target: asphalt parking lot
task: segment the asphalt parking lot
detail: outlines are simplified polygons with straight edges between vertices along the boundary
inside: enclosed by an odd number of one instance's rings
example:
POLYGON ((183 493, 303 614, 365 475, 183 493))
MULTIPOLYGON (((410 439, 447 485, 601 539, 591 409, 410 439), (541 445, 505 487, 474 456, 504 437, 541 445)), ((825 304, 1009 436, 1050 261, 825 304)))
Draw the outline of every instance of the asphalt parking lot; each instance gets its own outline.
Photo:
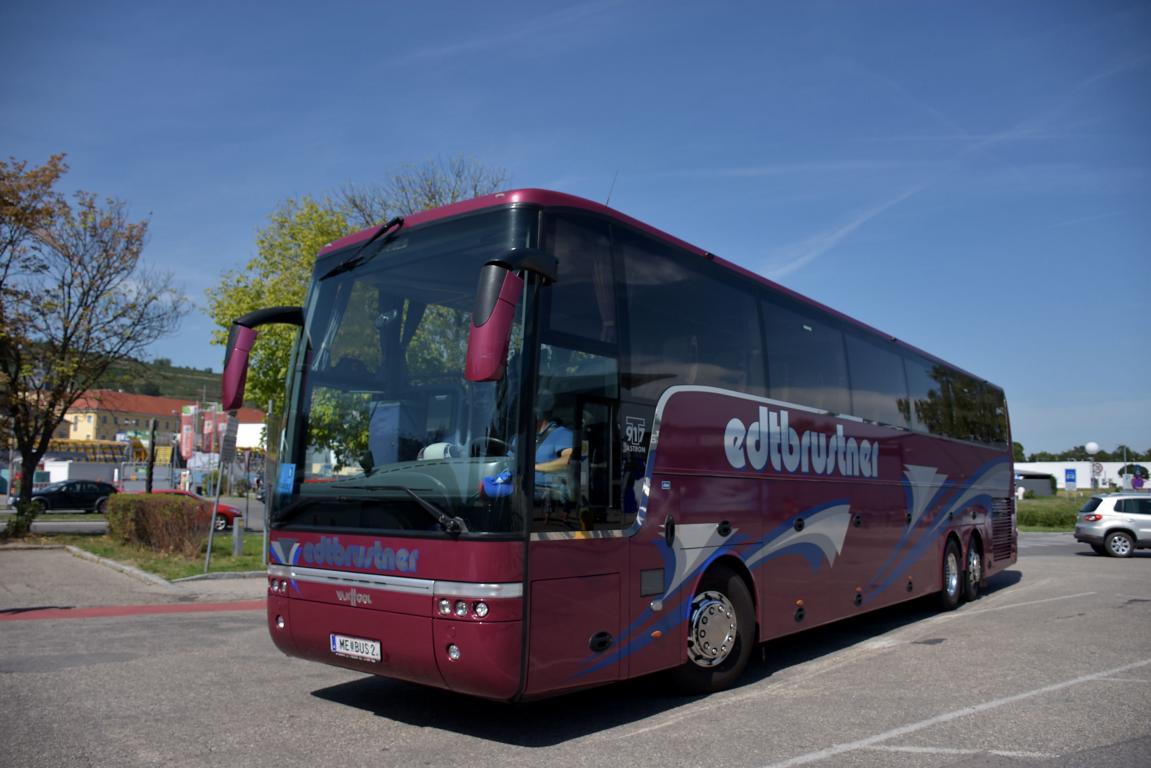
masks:
POLYGON ((1123 561, 1096 556, 1065 534, 1023 534, 1018 566, 996 578, 983 598, 945 615, 917 602, 767 644, 741 687, 708 697, 682 697, 668 691, 661 678, 643 679, 525 705, 500 705, 282 657, 270 643, 258 601, 265 587, 262 579, 157 586, 60 553, 0 551, 0 696, 8 715, 0 719, 0 763, 24 766, 412 765, 447 766, 719 765, 776 768, 787 766, 1147 766, 1151 758, 1151 551, 1123 561), (109 605, 131 606, 115 614, 96 610, 109 605), (55 614, 28 610, 51 605, 55 614))

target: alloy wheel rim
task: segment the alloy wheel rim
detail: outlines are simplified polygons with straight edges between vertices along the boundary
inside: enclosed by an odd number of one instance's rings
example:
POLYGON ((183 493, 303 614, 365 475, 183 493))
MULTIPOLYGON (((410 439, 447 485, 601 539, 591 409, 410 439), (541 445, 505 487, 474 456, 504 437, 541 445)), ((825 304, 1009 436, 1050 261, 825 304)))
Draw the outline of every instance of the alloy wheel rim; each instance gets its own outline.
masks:
POLYGON ((945 561, 945 582, 947 593, 953 596, 958 594, 959 584, 959 571, 958 558, 954 551, 949 551, 945 561))
POLYGON ((973 546, 969 553, 968 562, 968 578, 973 585, 980 583, 982 576, 982 561, 977 550, 973 546))
POLYGON ((689 659, 698 666, 705 668, 712 668, 724 662, 731 654, 734 649, 738 635, 738 623, 734 606, 722 592, 708 590, 699 594, 693 599, 687 644, 689 659))

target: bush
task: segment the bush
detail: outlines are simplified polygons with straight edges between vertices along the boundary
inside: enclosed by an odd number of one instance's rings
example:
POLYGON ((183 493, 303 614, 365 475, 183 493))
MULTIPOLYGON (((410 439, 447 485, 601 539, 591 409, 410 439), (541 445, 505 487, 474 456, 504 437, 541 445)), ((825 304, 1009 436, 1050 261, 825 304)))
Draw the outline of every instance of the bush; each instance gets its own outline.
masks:
POLYGON ((208 536, 212 508, 189 498, 169 495, 117 494, 109 499, 107 514, 109 536, 117 542, 135 544, 157 551, 177 553, 189 557, 196 557, 202 552, 208 536))
POLYGON ((17 502, 15 514, 11 515, 5 527, 0 533, 0 541, 23 538, 31 534, 31 524, 37 516, 37 507, 29 502, 17 502))
POLYGON ((1074 528, 1076 520, 1076 510, 1070 509, 1034 508, 1021 505, 1017 512, 1017 524, 1021 526, 1070 530, 1074 528))

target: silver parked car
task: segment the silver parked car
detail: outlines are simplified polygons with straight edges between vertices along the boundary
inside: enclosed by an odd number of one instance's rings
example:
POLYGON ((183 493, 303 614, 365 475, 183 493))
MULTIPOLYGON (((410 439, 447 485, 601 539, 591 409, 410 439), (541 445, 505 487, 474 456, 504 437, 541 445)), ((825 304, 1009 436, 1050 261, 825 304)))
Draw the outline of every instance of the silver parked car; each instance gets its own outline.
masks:
POLYGON ((1077 541, 1088 543, 1097 553, 1117 557, 1129 557, 1138 548, 1151 548, 1151 494, 1135 492, 1094 495, 1080 510, 1077 517, 1074 535, 1077 541))

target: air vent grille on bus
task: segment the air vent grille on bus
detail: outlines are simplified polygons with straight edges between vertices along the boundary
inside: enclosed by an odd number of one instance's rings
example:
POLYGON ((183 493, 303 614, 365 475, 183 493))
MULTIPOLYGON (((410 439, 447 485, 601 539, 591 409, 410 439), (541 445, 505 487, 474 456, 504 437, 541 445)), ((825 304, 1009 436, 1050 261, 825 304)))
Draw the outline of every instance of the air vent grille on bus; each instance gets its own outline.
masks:
POLYGON ((1014 500, 1010 498, 994 499, 992 504, 993 552, 993 558, 997 561, 1010 558, 1012 551, 1012 543, 1014 527, 1014 500))

